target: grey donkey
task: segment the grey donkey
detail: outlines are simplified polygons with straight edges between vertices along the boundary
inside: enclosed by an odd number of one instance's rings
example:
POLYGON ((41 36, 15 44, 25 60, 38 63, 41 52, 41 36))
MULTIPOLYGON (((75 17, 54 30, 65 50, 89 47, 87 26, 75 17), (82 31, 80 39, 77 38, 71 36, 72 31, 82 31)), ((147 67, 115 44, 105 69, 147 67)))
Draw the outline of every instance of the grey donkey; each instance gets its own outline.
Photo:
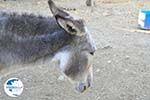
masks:
POLYGON ((54 58, 52 59, 58 61, 58 65, 60 69, 68 78, 74 82, 75 82, 75 87, 77 91, 82 92, 92 85, 93 78, 92 65, 92 57, 96 49, 95 43, 94 42, 87 28, 86 28, 84 20, 75 18, 68 13, 57 7, 53 1, 49 0, 48 3, 51 11, 53 15, 53 17, 34 16, 35 15, 29 14, 25 14, 19 15, 21 14, 12 13, 0 12, 0 68, 1 72, 4 68, 11 67, 14 65, 27 64, 35 62, 38 59, 49 55, 54 58))

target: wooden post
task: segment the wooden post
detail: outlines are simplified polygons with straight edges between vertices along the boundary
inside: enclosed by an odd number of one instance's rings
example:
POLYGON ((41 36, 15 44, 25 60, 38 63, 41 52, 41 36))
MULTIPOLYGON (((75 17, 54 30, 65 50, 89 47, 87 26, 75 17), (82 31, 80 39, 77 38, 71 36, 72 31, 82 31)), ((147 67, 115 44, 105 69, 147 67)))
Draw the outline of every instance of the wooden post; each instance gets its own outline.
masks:
POLYGON ((93 6, 93 0, 86 0, 86 5, 89 6, 93 6))

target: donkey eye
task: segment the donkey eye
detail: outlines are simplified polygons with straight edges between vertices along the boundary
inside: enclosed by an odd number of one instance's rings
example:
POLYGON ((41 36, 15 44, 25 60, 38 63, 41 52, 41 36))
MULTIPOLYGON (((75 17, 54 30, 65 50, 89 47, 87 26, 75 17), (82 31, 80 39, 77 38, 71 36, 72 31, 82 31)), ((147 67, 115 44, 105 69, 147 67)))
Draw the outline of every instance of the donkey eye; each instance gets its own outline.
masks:
POLYGON ((76 30, 71 27, 71 26, 67 24, 67 27, 70 32, 78 32, 76 30))

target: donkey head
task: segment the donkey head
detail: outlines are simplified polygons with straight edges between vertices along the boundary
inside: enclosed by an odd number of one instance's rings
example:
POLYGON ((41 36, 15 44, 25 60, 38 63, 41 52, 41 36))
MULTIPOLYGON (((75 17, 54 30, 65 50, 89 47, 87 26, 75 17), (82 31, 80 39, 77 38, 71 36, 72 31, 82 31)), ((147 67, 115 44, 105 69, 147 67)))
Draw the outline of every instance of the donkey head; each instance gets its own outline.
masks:
POLYGON ((94 41, 93 41, 91 36, 86 27, 85 24, 84 20, 75 18, 68 13, 62 10, 56 6, 52 0, 49 0, 48 3, 51 11, 57 22, 59 26, 65 30, 67 34, 70 34, 75 36, 76 38, 72 41, 77 45, 73 46, 71 44, 71 47, 69 46, 64 49, 60 52, 56 54, 55 58, 59 61, 59 65, 61 69, 65 74, 67 76, 73 80, 76 81, 76 89, 80 92, 82 92, 88 88, 86 87, 90 87, 91 85, 93 76, 92 71, 92 66, 90 61, 91 57, 91 53, 93 55, 96 49, 96 47, 94 41))
POLYGON ((53 2, 54 1, 50 0, 48 1, 50 9, 52 13, 56 19, 57 22, 64 30, 73 35, 76 35, 81 36, 85 34, 84 21, 81 19, 76 19, 68 14, 69 13, 65 12, 59 8, 57 7, 56 6, 53 2))

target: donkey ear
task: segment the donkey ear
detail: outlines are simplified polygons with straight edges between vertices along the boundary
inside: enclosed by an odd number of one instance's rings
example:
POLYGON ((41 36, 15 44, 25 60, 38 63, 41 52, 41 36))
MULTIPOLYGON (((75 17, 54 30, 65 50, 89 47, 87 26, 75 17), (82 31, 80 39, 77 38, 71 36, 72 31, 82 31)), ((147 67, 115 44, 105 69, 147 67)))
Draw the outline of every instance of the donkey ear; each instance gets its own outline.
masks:
POLYGON ((58 23, 64 30, 73 35, 79 35, 79 36, 83 35, 84 32, 85 34, 84 25, 84 24, 82 20, 80 18, 79 20, 75 19, 66 12, 57 7, 52 0, 49 0, 48 2, 50 9, 52 13, 56 19, 56 20, 58 23))
POLYGON ((77 28, 73 21, 72 21, 68 19, 59 18, 58 16, 57 21, 61 27, 67 31, 69 33, 73 35, 78 35, 79 32, 80 34, 80 29, 79 31, 78 26, 77 28))
POLYGON ((70 15, 66 12, 65 12, 56 6, 54 2, 51 0, 48 1, 49 7, 51 11, 54 16, 58 16, 65 17, 70 15))

